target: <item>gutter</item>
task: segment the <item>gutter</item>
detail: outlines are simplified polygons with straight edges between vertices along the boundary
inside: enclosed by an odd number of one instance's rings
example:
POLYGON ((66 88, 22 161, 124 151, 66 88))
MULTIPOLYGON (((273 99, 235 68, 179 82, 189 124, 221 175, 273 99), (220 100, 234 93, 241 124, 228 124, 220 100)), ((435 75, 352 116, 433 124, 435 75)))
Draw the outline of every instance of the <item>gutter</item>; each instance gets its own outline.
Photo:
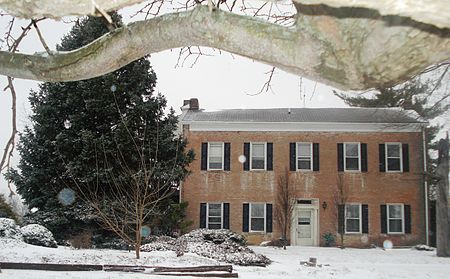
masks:
POLYGON ((423 127, 422 130, 423 150, 423 155, 424 181, 424 190, 425 210, 425 227, 426 241, 426 245, 429 246, 429 213, 428 196, 428 192, 427 171, 427 149, 426 142, 425 127, 423 127))

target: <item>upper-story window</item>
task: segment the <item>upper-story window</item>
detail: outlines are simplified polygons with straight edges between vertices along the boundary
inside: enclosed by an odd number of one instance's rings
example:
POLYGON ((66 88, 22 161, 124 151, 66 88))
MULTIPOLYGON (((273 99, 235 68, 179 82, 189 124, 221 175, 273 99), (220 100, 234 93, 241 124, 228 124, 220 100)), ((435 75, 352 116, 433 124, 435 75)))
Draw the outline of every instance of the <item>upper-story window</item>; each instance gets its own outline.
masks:
POLYGON ((344 170, 347 171, 359 171, 360 169, 360 144, 358 143, 344 143, 344 170))
POLYGON ((223 142, 215 142, 213 143, 209 143, 208 158, 208 170, 221 170, 223 169, 224 155, 224 146, 223 142))
POLYGON ((312 170, 313 162, 313 155, 312 157, 313 152, 312 147, 312 143, 299 142, 298 144, 297 142, 297 169, 300 170, 312 170))
POLYGON ((251 151, 250 149, 251 157, 250 168, 253 170, 264 170, 266 165, 266 144, 264 143, 251 143, 251 151))
POLYGON ((402 147, 401 143, 386 143, 385 153, 386 163, 386 171, 389 172, 401 172, 402 170, 402 156, 401 147, 402 147))

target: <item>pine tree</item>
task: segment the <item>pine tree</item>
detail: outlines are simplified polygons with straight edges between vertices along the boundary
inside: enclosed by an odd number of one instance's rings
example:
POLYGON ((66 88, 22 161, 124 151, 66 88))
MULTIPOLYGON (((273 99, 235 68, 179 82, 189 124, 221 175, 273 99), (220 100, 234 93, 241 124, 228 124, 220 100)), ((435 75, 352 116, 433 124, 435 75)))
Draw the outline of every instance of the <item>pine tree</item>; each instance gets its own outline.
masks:
MULTIPOLYGON (((136 154, 145 154, 145 159, 159 161, 158 170, 161 177, 170 172, 174 184, 181 181, 187 173, 185 167, 193 158, 193 154, 184 152, 185 144, 181 138, 176 136, 177 120, 173 110, 165 115, 166 100, 163 96, 154 94, 156 76, 147 58, 141 58, 112 73, 96 78, 82 81, 58 83, 44 83, 39 86, 39 90, 31 92, 30 101, 32 110, 31 123, 20 136, 19 150, 21 158, 18 170, 12 170, 7 176, 17 187, 18 192, 30 207, 38 210, 32 215, 50 228, 58 239, 66 239, 72 234, 79 233, 82 229, 97 227, 96 211, 88 206, 82 197, 93 188, 105 195, 111 194, 111 183, 125 182, 131 179, 124 173, 124 167, 138 171, 143 157, 136 154), (75 193, 75 200, 63 195, 72 192, 75 193), (70 200, 61 200, 62 197, 70 200)), ((99 18, 89 17, 78 22, 57 48, 62 51, 70 51, 86 44, 108 32, 106 25, 99 18)), ((119 14, 111 14, 116 25, 122 25, 119 14)))

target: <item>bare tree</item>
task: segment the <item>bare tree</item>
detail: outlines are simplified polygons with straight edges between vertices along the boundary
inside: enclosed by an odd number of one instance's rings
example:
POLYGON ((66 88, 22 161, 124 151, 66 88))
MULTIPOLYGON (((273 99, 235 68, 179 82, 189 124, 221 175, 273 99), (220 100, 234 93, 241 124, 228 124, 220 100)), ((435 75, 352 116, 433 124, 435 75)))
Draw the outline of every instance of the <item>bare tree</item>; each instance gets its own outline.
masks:
POLYGON ((284 242, 284 249, 286 249, 286 244, 288 240, 288 235, 292 219, 292 214, 295 204, 295 190, 294 185, 290 183, 289 178, 289 173, 286 168, 283 173, 279 175, 277 183, 278 185, 277 189, 276 204, 276 213, 275 215, 276 221, 281 230, 281 237, 284 242))
POLYGON ((336 182, 335 189, 333 195, 335 207, 335 214, 336 226, 339 236, 340 234, 341 245, 342 249, 344 246, 345 224, 345 205, 348 200, 348 192, 346 188, 345 179, 343 173, 339 173, 337 177, 336 182))
POLYGON ((449 140, 448 133, 446 139, 441 139, 439 142, 439 150, 438 161, 437 174, 439 179, 438 183, 437 200, 436 210, 437 228, 437 256, 444 257, 450 257, 450 241, 449 218, 449 207, 448 203, 449 193, 449 140))

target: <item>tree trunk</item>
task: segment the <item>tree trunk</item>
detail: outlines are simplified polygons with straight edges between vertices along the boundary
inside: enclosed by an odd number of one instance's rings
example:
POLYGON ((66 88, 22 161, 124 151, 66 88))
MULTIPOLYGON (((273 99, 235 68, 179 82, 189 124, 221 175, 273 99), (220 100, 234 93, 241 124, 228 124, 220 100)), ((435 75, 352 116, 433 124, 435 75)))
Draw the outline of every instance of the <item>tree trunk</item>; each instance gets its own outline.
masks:
POLYGON ((135 247, 136 259, 140 259, 140 254, 141 238, 141 231, 140 227, 142 226, 138 226, 139 229, 136 230, 136 234, 135 247))
POLYGON ((439 154, 438 161, 437 174, 439 178, 438 186, 436 207, 437 223, 437 256, 442 257, 450 257, 450 246, 449 223, 449 210, 448 205, 449 183, 448 177, 449 173, 449 139, 447 133, 447 138, 439 140, 439 154))

